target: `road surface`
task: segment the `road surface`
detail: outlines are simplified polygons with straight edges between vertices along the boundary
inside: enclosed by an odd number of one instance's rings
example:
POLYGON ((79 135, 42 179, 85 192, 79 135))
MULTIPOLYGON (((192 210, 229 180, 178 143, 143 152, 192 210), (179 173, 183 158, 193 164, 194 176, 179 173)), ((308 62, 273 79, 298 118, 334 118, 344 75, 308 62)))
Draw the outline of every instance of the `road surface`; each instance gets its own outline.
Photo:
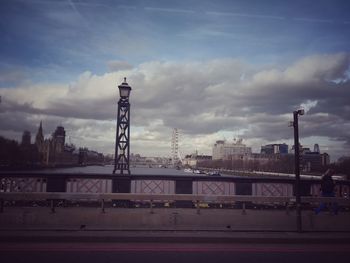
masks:
POLYGON ((264 263, 267 262, 299 263, 306 262, 311 263, 330 262, 334 263, 349 262, 350 254, 350 244, 338 244, 334 245, 324 244, 267 244, 203 243, 194 244, 188 243, 0 243, 0 259, 1 263, 14 262, 18 263, 23 262, 48 262, 52 263, 57 262, 63 263, 74 262, 85 262, 83 263, 96 262, 101 263, 106 262, 121 263, 134 262, 140 262, 144 263, 149 262, 155 263, 160 262, 170 263, 199 262, 218 262, 222 263, 229 262, 237 262, 241 263, 254 262, 264 263))

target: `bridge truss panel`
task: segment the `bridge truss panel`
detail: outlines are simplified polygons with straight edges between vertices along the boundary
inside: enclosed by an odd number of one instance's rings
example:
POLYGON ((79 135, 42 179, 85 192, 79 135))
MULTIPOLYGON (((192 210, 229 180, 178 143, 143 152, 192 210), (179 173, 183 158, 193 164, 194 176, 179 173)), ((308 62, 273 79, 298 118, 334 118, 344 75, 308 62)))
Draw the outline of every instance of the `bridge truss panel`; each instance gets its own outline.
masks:
POLYGON ((132 181, 131 182, 131 193, 152 194, 175 194, 175 182, 171 180, 134 180, 132 181))
POLYGON ((255 196, 293 196, 293 186, 292 184, 274 183, 253 183, 252 186, 252 195, 255 196))
POLYGON ((233 182, 229 182, 209 181, 196 181, 194 182, 193 183, 193 194, 204 195, 235 195, 235 185, 233 182))
POLYGON ((111 193, 112 191, 112 180, 104 179, 85 179, 77 178, 75 179, 71 179, 67 181, 67 183, 66 188, 68 193, 111 193))
POLYGON ((0 191, 3 192, 46 192, 46 188, 47 184, 45 178, 2 178, 0 182, 0 191))

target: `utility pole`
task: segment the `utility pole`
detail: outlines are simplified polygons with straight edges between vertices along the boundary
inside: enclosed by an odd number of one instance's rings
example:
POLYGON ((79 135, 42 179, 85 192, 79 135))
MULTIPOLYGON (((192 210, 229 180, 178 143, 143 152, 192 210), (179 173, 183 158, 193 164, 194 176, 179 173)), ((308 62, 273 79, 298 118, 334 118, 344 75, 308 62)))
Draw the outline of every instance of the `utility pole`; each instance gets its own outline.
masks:
POLYGON ((298 117, 300 115, 304 115, 304 111, 305 110, 302 109, 295 111, 293 113, 294 140, 294 147, 295 157, 294 155, 295 163, 295 185, 296 207, 296 211, 297 215, 296 216, 297 232, 302 232, 302 226, 301 207, 301 203, 300 182, 300 159, 299 138, 298 117))

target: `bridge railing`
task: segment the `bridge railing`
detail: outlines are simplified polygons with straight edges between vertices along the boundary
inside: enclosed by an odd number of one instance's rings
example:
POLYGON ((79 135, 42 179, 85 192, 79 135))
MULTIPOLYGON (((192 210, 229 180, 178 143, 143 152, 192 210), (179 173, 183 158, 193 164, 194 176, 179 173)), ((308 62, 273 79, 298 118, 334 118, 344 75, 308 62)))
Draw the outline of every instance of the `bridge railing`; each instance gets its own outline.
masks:
MULTIPOLYGON (((295 194, 294 186, 295 182, 294 178, 289 178, 254 176, 214 176, 192 175, 177 176, 175 175, 141 175, 121 176, 102 174, 78 174, 74 173, 68 174, 41 173, 37 172, 35 173, 0 173, 0 192, 14 193, 17 192, 21 193, 40 192, 45 193, 58 192, 62 193, 103 194, 118 193, 141 194, 181 195, 182 194, 210 196, 242 196, 275 197, 287 197, 292 198, 295 194)), ((320 197, 320 179, 301 179, 301 196, 320 197)), ((340 180, 336 180, 336 197, 350 198, 350 181, 340 180)))
MULTIPOLYGON (((153 213, 153 205, 155 201, 164 203, 168 202, 183 201, 192 202, 194 207, 196 207, 199 214, 200 203, 228 204, 242 203, 242 211, 244 212, 246 208, 246 203, 258 204, 262 204, 266 203, 271 204, 280 204, 287 210, 295 204, 295 198, 293 197, 282 196, 278 197, 235 195, 212 195, 176 194, 142 194, 120 193, 99 194, 93 193, 59 193, 55 192, 49 193, 34 192, 30 193, 8 192, 2 192, 0 195, 0 212, 4 212, 4 206, 5 202, 14 201, 48 201, 51 211, 54 212, 58 200, 79 201, 80 205, 90 201, 98 202, 100 203, 102 212, 104 212, 106 202, 121 201, 145 202, 149 204, 149 207, 153 213)), ((322 197, 302 197, 302 203, 307 204, 332 203, 336 203, 340 206, 350 208, 350 199, 346 198, 322 197)))

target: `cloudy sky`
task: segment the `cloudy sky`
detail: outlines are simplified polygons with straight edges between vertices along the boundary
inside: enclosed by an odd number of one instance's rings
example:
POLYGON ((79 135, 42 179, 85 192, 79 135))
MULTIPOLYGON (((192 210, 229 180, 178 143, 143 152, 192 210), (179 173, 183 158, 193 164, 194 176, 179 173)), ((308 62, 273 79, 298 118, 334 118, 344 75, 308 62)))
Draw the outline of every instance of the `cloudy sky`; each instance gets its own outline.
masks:
POLYGON ((300 118, 301 143, 312 148, 314 143, 319 143, 322 152, 328 152, 334 160, 343 155, 350 155, 350 1, 324 0, 269 1, 249 0, 233 1, 186 0, 181 1, 83 0, 0 0, 0 32, 1 36, 0 55, 0 135, 18 140, 25 129, 35 133, 42 119, 45 136, 49 137, 57 125, 64 125, 71 143, 107 153, 114 152, 116 105, 118 98, 118 86, 126 76, 131 89, 131 151, 149 156, 170 155, 172 128, 180 129, 180 151, 183 155, 196 151, 210 155, 213 143, 220 139, 243 138, 245 143, 258 153, 262 144, 285 142, 292 145, 293 131, 288 125, 294 110, 303 107, 308 113, 300 118))

